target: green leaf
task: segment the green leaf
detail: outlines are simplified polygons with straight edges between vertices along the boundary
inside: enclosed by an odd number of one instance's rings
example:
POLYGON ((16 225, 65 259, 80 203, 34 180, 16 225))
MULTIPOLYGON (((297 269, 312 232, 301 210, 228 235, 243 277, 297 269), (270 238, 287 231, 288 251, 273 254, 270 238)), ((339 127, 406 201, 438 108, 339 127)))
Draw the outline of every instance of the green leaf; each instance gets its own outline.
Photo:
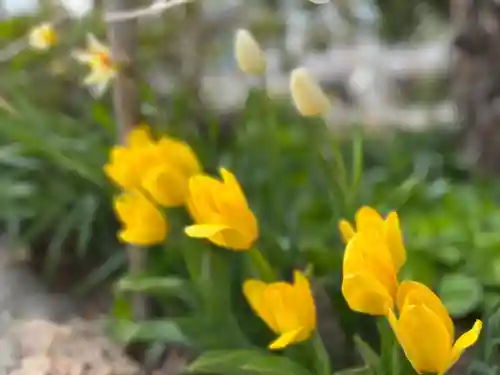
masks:
POLYGON ((146 321, 137 323, 129 320, 116 320, 114 319, 107 322, 107 328, 111 336, 122 343, 140 342, 144 342, 148 343, 153 341, 157 342, 172 343, 189 344, 188 340, 179 327, 174 321, 168 320, 146 321))
POLYGON ((447 308, 450 314, 454 317, 462 317, 474 311, 480 304, 483 298, 483 287, 477 279, 460 273, 446 275, 442 278, 438 287, 438 293, 444 304, 447 308))
POLYGON ((357 334, 353 338, 354 344, 365 364, 370 367, 373 371, 376 369, 380 368, 381 363, 379 355, 364 341, 357 334))
POLYGON ((190 282, 184 279, 175 276, 163 277, 143 277, 125 276, 116 283, 115 287, 118 292, 140 292, 148 294, 164 296, 171 296, 179 298, 192 305, 196 305, 196 300, 192 286, 190 282))
POLYGON ((286 357, 271 354, 258 350, 239 350, 229 351, 221 350, 219 351, 209 351, 197 358, 187 369, 188 372, 195 373, 202 373, 226 375, 254 374, 277 375, 312 375, 309 371, 286 357))
POLYGON ((342 370, 334 373, 334 375, 371 375, 375 373, 368 367, 361 367, 359 368, 355 368, 342 370))

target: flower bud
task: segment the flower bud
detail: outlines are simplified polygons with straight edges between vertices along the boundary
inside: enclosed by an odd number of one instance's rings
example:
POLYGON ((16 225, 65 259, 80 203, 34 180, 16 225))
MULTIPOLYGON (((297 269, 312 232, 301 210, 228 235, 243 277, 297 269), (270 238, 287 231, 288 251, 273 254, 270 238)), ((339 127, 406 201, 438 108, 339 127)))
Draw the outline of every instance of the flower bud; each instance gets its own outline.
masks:
POLYGON ((235 39, 235 57, 239 68, 245 73, 253 75, 264 75, 266 71, 266 62, 264 53, 259 44, 248 30, 240 29, 236 32, 235 39))
POLYGON ((330 103, 326 95, 315 80, 305 68, 301 67, 292 71, 290 78, 290 88, 293 101, 296 108, 303 116, 314 116, 323 115, 330 107, 330 103))

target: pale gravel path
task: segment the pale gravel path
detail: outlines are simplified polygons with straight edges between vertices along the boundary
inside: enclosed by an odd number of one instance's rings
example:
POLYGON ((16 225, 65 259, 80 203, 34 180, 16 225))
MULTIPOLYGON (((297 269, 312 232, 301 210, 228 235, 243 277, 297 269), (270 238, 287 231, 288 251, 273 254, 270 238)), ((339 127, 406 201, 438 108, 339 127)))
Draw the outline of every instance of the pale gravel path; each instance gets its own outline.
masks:
POLYGON ((0 375, 140 375, 140 367, 123 354, 121 348, 110 340, 105 334, 99 322, 77 318, 77 304, 65 295, 57 295, 49 293, 42 284, 25 266, 12 260, 4 246, 0 246, 0 375))

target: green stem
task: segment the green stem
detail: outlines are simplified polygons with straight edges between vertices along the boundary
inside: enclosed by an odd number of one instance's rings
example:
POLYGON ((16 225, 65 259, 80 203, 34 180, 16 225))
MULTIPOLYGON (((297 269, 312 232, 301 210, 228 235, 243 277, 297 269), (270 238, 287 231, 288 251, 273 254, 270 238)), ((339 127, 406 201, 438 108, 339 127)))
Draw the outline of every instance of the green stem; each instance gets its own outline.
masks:
POLYGON ((311 339, 311 343, 315 354, 315 360, 314 365, 315 371, 315 375, 332 375, 331 363, 330 362, 330 357, 318 332, 315 332, 311 339))
POLYGON ((257 248, 252 248, 249 252, 250 257, 253 268, 256 270, 262 280, 266 282, 270 282, 275 281, 276 276, 271 266, 268 261, 264 256, 257 248))
POLYGON ((352 155, 351 176, 351 180, 349 204, 351 210, 352 209, 357 197, 361 183, 363 168, 363 138, 361 130, 357 130, 353 136, 352 147, 352 155))

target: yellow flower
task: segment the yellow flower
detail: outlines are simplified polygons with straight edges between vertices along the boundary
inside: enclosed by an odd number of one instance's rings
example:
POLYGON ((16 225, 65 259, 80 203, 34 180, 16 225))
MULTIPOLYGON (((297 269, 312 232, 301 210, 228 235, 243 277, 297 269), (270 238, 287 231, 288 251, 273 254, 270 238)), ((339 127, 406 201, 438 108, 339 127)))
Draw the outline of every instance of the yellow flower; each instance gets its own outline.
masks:
POLYGON ((393 308, 398 286, 397 271, 388 247, 385 243, 378 238, 371 232, 358 232, 349 242, 346 248, 343 261, 343 269, 342 292, 345 299, 351 309, 355 311, 372 315, 385 315, 393 308))
POLYGON ((295 106, 302 116, 313 116, 324 115, 330 108, 330 102, 321 88, 315 80, 305 68, 297 68, 292 71, 290 78, 290 89, 293 101, 295 106))
POLYGON ((160 205, 171 207, 183 205, 187 200, 189 193, 189 179, 203 170, 196 156, 190 147, 185 143, 175 139, 167 137, 162 137, 156 145, 156 155, 157 161, 146 174, 142 185, 160 205))
POLYGON ((382 238, 385 242, 393 259, 395 269, 397 274, 406 261, 406 251, 404 245, 397 212, 390 212, 384 220, 378 212, 372 208, 364 206, 360 208, 357 212, 355 217, 356 229, 346 220, 341 220, 339 224, 339 229, 346 244, 353 238, 356 232, 370 232, 376 237, 382 238))
POLYGON ((316 328, 316 310, 308 279, 300 271, 294 271, 294 283, 278 282, 267 284, 258 280, 246 280, 243 286, 243 292, 250 305, 255 312, 268 326, 271 330, 280 336, 268 346, 271 349, 282 349, 293 343, 297 343, 308 339, 316 328))
POLYGON ((112 149, 109 162, 104 166, 105 174, 118 185, 125 189, 140 188, 146 190, 157 203, 166 207, 180 206, 186 202, 188 194, 188 182, 190 177, 201 172, 201 166, 191 148, 184 142, 168 137, 162 137, 159 141, 155 141, 151 135, 147 125, 142 125, 130 132, 125 146, 116 146, 112 149))
POLYGON ((46 50, 57 43, 57 35, 53 26, 49 23, 43 23, 33 28, 29 34, 29 44, 32 48, 42 50, 46 50))
POLYGON ((89 66, 91 71, 84 80, 85 85, 89 86, 91 93, 96 96, 100 96, 105 92, 110 81, 115 78, 117 71, 117 67, 112 58, 109 48, 103 44, 92 34, 87 34, 87 49, 83 51, 77 51, 73 52, 73 57, 80 62, 89 66))
POLYGON ((248 206, 244 193, 234 175, 225 169, 221 168, 222 181, 201 174, 191 177, 189 184, 190 195, 188 201, 188 209, 195 224, 185 228, 186 235, 195 238, 205 238, 218 246, 238 251, 249 250, 258 236, 258 227, 256 218, 248 206))
POLYGON ((242 29, 238 29, 235 35, 235 57, 239 68, 245 73, 255 75, 263 75, 266 71, 266 62, 264 53, 259 44, 248 30, 242 29))
POLYGON ((122 224, 123 228, 118 234, 119 239, 127 243, 142 246, 146 246, 164 242, 168 231, 168 226, 165 218, 155 205, 142 194, 138 190, 123 193, 114 199, 114 208, 118 218, 122 224))
POLYGON ((408 281, 401 284, 398 292, 397 301, 399 313, 399 320, 391 310, 389 317, 389 321, 407 357, 416 371, 420 373, 434 373, 443 374, 455 363, 466 349, 474 344, 477 340, 482 328, 482 322, 477 320, 471 329, 463 334, 454 342, 455 335, 453 323, 446 309, 437 295, 432 292, 428 287, 418 282, 408 281))
POLYGON ((155 158, 154 151, 154 141, 150 133, 149 128, 145 125, 140 125, 129 133, 124 146, 116 146, 112 148, 110 155, 110 160, 104 167, 104 171, 109 178, 119 186, 125 189, 133 189, 141 187, 145 172, 152 164, 155 158))

